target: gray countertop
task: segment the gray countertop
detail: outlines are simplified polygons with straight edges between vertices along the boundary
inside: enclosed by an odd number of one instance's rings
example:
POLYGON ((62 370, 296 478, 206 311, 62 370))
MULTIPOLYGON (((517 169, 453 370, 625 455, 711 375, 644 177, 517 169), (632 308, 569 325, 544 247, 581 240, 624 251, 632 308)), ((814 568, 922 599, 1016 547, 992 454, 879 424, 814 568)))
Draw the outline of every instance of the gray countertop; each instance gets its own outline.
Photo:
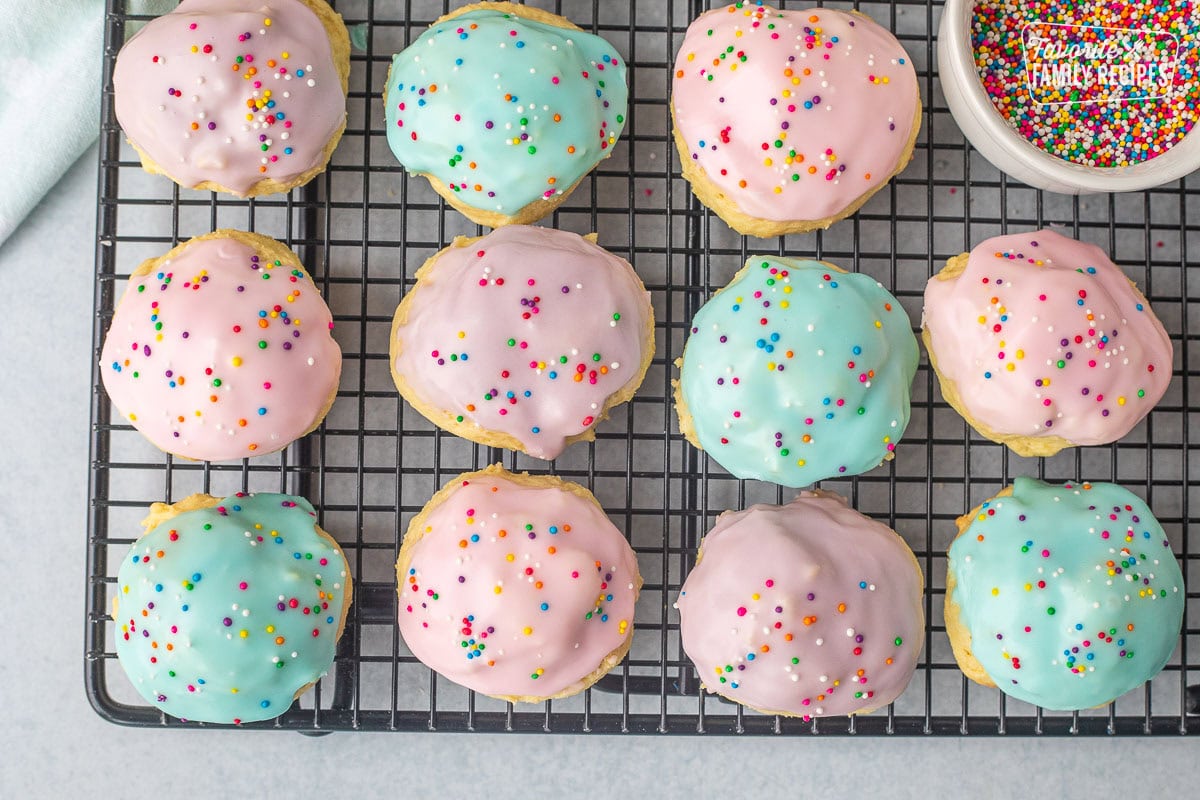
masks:
POLYGON ((78 163, 10 240, 0 247, 0 284, 4 288, 0 321, 0 356, 6 380, 0 382, 0 404, 9 417, 0 441, 0 532, 7 575, 23 574, 0 598, 0 696, 8 719, 0 733, 0 798, 100 795, 275 796, 374 796, 457 797, 486 791, 489 797, 611 795, 620 789, 635 796, 765 796, 1010 797, 1033 796, 1120 797, 1136 791, 1142 797, 1194 796, 1200 767, 1194 740, 1002 740, 800 740, 414 734, 337 734, 313 740, 292 733, 140 730, 117 728, 100 720, 88 706, 83 683, 84 561, 96 152, 92 150, 78 163))

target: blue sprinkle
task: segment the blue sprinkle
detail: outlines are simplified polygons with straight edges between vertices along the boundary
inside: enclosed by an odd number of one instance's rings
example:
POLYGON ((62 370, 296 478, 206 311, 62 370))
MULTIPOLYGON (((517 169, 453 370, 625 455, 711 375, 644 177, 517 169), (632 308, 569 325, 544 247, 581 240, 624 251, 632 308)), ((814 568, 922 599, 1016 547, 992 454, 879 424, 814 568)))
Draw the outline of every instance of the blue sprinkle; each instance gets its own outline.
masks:
POLYGON ((266 708, 270 707, 270 703, 268 700, 265 700, 261 701, 260 706, 265 709, 266 708))
POLYGON ((162 584, 156 584, 155 587, 155 591, 158 592, 162 592, 163 588, 162 584))
POLYGON ((543 602, 540 606, 541 611, 546 611, 550 608, 549 607, 548 603, 543 602))
POLYGON ((536 434, 540 433, 540 428, 535 426, 535 427, 531 428, 531 432, 535 434, 536 434))

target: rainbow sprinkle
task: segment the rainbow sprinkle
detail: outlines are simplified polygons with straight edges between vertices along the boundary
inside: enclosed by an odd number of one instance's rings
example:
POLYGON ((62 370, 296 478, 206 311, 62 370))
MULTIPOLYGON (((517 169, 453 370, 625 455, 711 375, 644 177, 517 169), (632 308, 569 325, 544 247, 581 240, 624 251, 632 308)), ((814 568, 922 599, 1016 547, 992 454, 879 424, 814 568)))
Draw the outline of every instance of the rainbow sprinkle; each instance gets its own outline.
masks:
POLYGON ((1079 3, 1011 2, 983 2, 975 5, 971 33, 977 71, 987 94, 1008 125, 1045 152, 1071 162, 1105 168, 1125 167, 1159 156, 1183 140, 1197 120, 1200 82, 1196 80, 1198 53, 1194 42, 1200 11, 1191 0, 1158 0, 1141 8, 1128 3, 1091 0, 1079 3), (1131 78, 1125 67, 1146 69, 1141 79, 1131 78), (1131 59, 1129 47, 1144 48, 1145 55, 1131 59))

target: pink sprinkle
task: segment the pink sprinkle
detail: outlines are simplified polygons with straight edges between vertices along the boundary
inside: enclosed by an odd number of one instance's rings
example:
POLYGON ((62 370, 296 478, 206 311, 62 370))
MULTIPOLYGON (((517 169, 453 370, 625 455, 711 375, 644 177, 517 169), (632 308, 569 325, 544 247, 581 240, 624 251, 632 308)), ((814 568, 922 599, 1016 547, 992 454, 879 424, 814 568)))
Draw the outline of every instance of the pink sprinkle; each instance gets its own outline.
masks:
POLYGON ((747 611, 745 607, 738 607, 737 612, 738 616, 745 616, 745 615, 747 611))

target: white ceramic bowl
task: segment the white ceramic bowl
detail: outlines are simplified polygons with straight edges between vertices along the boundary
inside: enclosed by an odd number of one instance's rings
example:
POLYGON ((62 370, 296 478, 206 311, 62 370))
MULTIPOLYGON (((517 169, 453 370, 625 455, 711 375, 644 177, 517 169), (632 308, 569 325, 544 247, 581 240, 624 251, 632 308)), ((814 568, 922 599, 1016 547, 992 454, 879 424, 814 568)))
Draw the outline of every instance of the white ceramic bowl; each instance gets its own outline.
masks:
POLYGON ((1183 140, 1163 154, 1127 167, 1091 167, 1067 161, 1048 154, 1010 127, 990 100, 976 71, 970 30, 976 0, 945 0, 938 37, 938 71, 943 91, 954 118, 968 140, 989 162, 1008 175, 1031 186, 1065 194, 1138 191, 1173 181, 1200 169, 1200 124, 1196 125, 1183 140))

